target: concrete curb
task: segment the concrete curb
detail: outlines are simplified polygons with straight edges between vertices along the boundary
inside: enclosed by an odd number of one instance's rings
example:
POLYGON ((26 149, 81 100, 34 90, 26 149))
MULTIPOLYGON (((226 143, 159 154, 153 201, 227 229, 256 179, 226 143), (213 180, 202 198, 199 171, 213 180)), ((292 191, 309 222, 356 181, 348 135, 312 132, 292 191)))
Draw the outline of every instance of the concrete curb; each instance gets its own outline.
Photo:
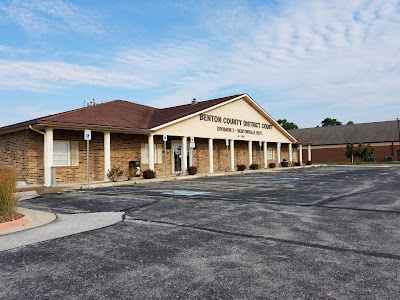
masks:
POLYGON ((0 229, 0 235, 4 235, 16 232, 33 228, 45 225, 52 222, 56 219, 56 215, 53 213, 41 211, 18 207, 17 212, 25 216, 19 220, 22 222, 7 222, 7 225, 0 229))

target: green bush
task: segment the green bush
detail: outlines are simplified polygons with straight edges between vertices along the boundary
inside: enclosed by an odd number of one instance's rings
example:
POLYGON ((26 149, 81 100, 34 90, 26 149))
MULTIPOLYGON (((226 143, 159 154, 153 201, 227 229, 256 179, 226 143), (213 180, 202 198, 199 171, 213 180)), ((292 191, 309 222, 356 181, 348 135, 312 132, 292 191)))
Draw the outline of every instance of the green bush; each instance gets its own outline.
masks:
POLYGON ((119 177, 123 175, 123 172, 120 167, 113 166, 108 172, 107 175, 111 181, 115 182, 118 181, 119 177))
POLYGON ((16 183, 18 179, 17 173, 13 169, 6 167, 0 167, 0 211, 7 212, 11 212, 15 211, 18 203, 18 199, 15 195, 16 187, 16 183))
POLYGON ((239 164, 235 167, 237 167, 237 171, 244 171, 246 169, 246 165, 242 164, 239 164))
POLYGON ((156 177, 156 173, 152 170, 148 169, 148 170, 143 171, 143 178, 146 179, 151 179, 156 177))

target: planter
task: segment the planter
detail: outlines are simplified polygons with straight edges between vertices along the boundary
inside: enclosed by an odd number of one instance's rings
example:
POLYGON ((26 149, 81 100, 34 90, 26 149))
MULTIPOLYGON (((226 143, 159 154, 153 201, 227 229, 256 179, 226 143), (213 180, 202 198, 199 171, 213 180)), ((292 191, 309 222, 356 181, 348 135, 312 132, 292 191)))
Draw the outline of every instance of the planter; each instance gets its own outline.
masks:
POLYGON ((311 165, 312 163, 312 161, 307 161, 306 165, 311 165))
POLYGON ((237 167, 237 171, 244 171, 246 168, 246 166, 242 164, 235 166, 237 167))
POLYGON ((299 162, 295 162, 295 166, 301 166, 301 163, 299 162))
POLYGON ((269 163, 269 168, 276 168, 276 163, 269 163))
POLYGON ((288 167, 289 166, 289 162, 287 161, 282 161, 281 163, 281 167, 288 167))
POLYGON ((197 172, 197 167, 193 166, 189 166, 187 170, 188 174, 191 175, 195 175, 197 172))
POLYGON ((251 164, 249 168, 252 170, 254 170, 259 169, 259 165, 257 164, 251 164))

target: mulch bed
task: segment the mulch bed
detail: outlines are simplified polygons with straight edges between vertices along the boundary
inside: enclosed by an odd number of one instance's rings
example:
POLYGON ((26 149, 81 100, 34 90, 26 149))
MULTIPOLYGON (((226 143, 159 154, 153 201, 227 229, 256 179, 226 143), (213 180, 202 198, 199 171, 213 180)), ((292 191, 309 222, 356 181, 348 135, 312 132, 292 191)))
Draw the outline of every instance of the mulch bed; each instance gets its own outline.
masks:
POLYGON ((0 223, 8 222, 11 221, 19 219, 23 217, 24 216, 16 212, 8 212, 0 211, 0 223))

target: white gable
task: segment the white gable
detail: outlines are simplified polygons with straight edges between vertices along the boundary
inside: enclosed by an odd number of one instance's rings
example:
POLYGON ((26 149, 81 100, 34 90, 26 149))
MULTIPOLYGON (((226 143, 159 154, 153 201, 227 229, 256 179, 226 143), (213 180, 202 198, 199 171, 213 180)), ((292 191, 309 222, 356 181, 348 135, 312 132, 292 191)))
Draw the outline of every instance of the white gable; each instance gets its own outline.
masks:
POLYGON ((170 136, 190 136, 206 138, 245 140, 290 143, 295 141, 290 139, 290 135, 287 133, 274 121, 265 113, 260 112, 243 97, 232 102, 229 102, 224 105, 196 114, 189 118, 169 125, 159 129, 155 134, 166 134, 170 136))

